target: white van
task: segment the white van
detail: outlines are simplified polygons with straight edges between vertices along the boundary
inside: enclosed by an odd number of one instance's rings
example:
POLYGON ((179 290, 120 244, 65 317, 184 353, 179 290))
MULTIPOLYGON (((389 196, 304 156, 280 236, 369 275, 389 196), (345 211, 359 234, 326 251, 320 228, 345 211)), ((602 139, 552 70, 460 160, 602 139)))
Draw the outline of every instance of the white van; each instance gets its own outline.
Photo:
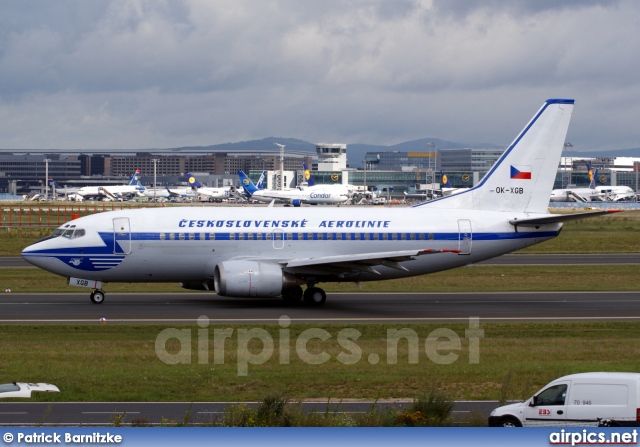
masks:
POLYGON ((544 387, 527 401, 503 406, 492 411, 488 421, 490 426, 512 427, 531 426, 640 426, 640 373, 622 373, 594 372, 569 375, 555 380, 544 387))

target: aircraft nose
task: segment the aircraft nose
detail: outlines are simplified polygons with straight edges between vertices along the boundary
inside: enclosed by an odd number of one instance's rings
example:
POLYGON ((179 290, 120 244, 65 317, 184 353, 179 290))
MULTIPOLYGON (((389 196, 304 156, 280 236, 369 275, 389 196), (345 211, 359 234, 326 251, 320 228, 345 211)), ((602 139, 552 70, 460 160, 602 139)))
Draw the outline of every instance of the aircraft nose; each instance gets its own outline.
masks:
POLYGON ((33 265, 41 268, 47 270, 49 262, 49 257, 44 254, 43 251, 46 247, 46 242, 37 242, 30 245, 23 249, 22 254, 23 259, 33 265))

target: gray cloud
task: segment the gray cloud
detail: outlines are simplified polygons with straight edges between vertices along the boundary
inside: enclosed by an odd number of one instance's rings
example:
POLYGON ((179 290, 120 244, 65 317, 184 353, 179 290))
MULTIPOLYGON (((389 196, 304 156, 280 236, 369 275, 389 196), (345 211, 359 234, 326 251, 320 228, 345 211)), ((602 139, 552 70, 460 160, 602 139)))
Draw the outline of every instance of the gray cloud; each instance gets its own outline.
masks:
POLYGON ((635 21, 640 5, 632 1, 489 1, 485 2, 360 0, 316 2, 282 1, 273 2, 192 0, 186 1, 0 2, 0 148, 133 148, 202 145, 276 135, 319 141, 391 143, 425 137, 508 144, 545 98, 557 96, 577 98, 570 136, 577 149, 640 147, 640 135, 632 121, 638 115, 640 86, 637 77, 640 42, 635 21))

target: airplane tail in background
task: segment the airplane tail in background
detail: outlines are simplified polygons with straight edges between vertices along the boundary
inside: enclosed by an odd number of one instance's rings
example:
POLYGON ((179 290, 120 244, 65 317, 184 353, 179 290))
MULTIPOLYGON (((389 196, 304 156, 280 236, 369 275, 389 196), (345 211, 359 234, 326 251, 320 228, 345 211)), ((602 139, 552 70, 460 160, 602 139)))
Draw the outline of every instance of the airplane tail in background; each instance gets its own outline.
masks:
POLYGON ((266 178, 267 174, 267 170, 263 171, 259 179, 257 184, 255 185, 258 190, 263 190, 264 188, 264 182, 266 178))
POLYGON ((565 141, 574 103, 574 99, 548 99, 485 176, 476 186, 460 193, 420 204, 415 207, 468 209, 471 210, 506 211, 546 214, 558 167, 565 141))
POLYGON ((448 180, 448 176, 443 172, 445 171, 441 170, 441 188, 451 188, 451 185, 449 181, 448 180))
POLYGON ((254 194, 258 189, 253 183, 246 175, 241 169, 238 173, 238 174, 240 178, 241 184, 245 192, 250 196, 254 194))
POLYGON ((137 169, 133 175, 130 180, 129 186, 134 186, 138 185, 141 172, 140 169, 137 169))
POLYGON ((590 162, 586 162, 589 178, 590 181, 589 186, 590 189, 595 189, 596 185, 596 181, 598 173, 598 169, 595 170, 595 172, 592 170, 590 162))
POLYGON ((302 164, 304 171, 304 176, 308 186, 315 186, 315 182, 312 177, 308 168, 305 162, 302 163, 302 164))
POLYGON ((188 179, 188 183, 190 187, 194 190, 195 190, 202 187, 203 185, 199 182, 197 180, 193 174, 189 173, 186 174, 186 175, 188 179))
POLYGON ((64 189, 52 179, 49 175, 48 180, 49 187, 51 187, 52 184, 55 189, 64 189))

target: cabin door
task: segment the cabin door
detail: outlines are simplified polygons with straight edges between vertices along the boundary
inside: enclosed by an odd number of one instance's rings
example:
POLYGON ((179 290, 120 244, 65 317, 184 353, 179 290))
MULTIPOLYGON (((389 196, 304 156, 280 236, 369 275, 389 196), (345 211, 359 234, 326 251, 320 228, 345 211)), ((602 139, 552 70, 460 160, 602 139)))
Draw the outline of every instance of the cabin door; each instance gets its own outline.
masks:
POLYGON ((131 254, 131 238, 130 225, 129 218, 113 218, 114 241, 113 252, 115 254, 131 254))
POLYGON ((472 232, 471 221, 467 219, 458 219, 459 235, 459 245, 460 255, 470 255, 472 246, 472 232))

